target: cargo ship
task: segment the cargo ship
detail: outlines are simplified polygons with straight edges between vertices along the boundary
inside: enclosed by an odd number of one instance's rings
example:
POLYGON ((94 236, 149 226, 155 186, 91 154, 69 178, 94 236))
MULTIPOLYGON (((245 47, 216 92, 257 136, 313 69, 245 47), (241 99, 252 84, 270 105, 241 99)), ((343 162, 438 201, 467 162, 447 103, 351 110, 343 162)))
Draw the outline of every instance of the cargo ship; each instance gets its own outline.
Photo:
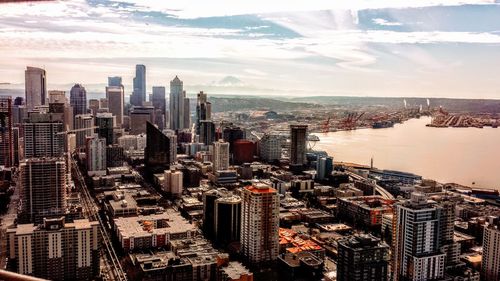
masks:
POLYGON ((395 124, 391 121, 376 121, 378 122, 374 122, 372 126, 373 129, 387 128, 395 126, 393 125, 395 124))

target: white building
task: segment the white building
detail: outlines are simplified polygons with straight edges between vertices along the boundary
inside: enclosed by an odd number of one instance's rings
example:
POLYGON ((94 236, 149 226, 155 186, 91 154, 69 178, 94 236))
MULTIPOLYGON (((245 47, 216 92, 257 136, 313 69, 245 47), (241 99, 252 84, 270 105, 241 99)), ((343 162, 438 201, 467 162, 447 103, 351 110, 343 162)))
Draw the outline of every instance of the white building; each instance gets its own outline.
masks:
POLYGON ((46 73, 44 69, 33 67, 28 66, 25 72, 25 89, 26 107, 30 110, 34 109, 37 106, 44 105, 46 102, 46 97, 47 93, 46 88, 46 73))
POLYGON ((183 189, 183 173, 180 171, 165 170, 164 175, 164 185, 163 187, 165 192, 172 194, 172 196, 176 196, 177 197, 181 195, 182 195, 183 189))
POLYGON ((98 136, 95 136, 87 138, 86 151, 87 169, 88 175, 106 175, 106 139, 97 137, 98 136))
POLYGON ((176 76, 170 83, 170 95, 169 106, 170 119, 169 117, 170 123, 170 129, 175 130, 181 129, 188 128, 189 124, 184 124, 185 119, 185 114, 189 114, 189 112, 185 113, 185 109, 186 107, 184 103, 186 102, 185 92, 183 89, 183 82, 176 76))

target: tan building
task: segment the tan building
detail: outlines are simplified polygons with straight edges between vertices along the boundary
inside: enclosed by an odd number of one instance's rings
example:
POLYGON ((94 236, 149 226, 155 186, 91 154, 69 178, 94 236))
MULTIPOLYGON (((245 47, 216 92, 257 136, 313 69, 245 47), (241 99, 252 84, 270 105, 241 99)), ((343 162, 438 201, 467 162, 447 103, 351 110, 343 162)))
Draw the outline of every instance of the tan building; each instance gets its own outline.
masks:
MULTIPOLYGON (((120 127, 123 125, 124 107, 124 90, 123 86, 110 86, 106 88, 106 96, 109 112, 113 114, 116 118, 116 127, 120 127)), ((102 108, 106 108, 105 107, 101 105, 102 108)))
POLYGON ((497 222, 489 225, 484 228, 483 241, 483 249, 482 268, 483 280, 500 280, 500 223, 497 222))

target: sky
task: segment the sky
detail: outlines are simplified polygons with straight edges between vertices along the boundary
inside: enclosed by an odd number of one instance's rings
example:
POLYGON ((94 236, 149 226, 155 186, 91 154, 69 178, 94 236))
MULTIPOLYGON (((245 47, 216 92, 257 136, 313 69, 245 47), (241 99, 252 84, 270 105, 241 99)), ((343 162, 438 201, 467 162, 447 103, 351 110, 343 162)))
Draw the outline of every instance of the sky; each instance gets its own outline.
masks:
POLYGON ((20 88, 24 87, 24 70, 27 65, 46 68, 47 72, 48 89, 69 90, 73 83, 82 83, 90 91, 103 92, 108 76, 122 76, 127 93, 131 93, 135 64, 146 64, 148 93, 152 86, 167 86, 176 74, 184 81, 185 88, 192 93, 203 90, 211 94, 235 94, 278 95, 283 97, 332 95, 343 96, 392 96, 482 98, 500 98, 500 0, 390 0, 351 0, 347 1, 315 0, 236 1, 222 0, 203 1, 185 0, 125 0, 119 1, 77 0, 0 4, 0 87, 20 88))

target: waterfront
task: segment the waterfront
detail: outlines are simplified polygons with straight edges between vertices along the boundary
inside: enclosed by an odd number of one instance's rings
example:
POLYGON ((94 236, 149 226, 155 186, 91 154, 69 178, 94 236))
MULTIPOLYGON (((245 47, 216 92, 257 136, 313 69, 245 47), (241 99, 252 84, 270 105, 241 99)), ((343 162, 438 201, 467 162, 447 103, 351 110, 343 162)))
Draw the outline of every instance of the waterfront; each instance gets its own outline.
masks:
POLYGON ((445 183, 452 182, 470 186, 475 182, 475 186, 500 189, 500 129, 486 127, 482 129, 476 128, 434 128, 424 126, 430 122, 429 116, 418 119, 413 119, 401 124, 396 124, 393 128, 377 129, 363 129, 351 131, 342 131, 325 134, 317 133, 321 141, 316 144, 315 149, 327 151, 335 160, 369 165, 372 156, 374 160, 374 166, 383 169, 390 169, 410 172, 445 183))

